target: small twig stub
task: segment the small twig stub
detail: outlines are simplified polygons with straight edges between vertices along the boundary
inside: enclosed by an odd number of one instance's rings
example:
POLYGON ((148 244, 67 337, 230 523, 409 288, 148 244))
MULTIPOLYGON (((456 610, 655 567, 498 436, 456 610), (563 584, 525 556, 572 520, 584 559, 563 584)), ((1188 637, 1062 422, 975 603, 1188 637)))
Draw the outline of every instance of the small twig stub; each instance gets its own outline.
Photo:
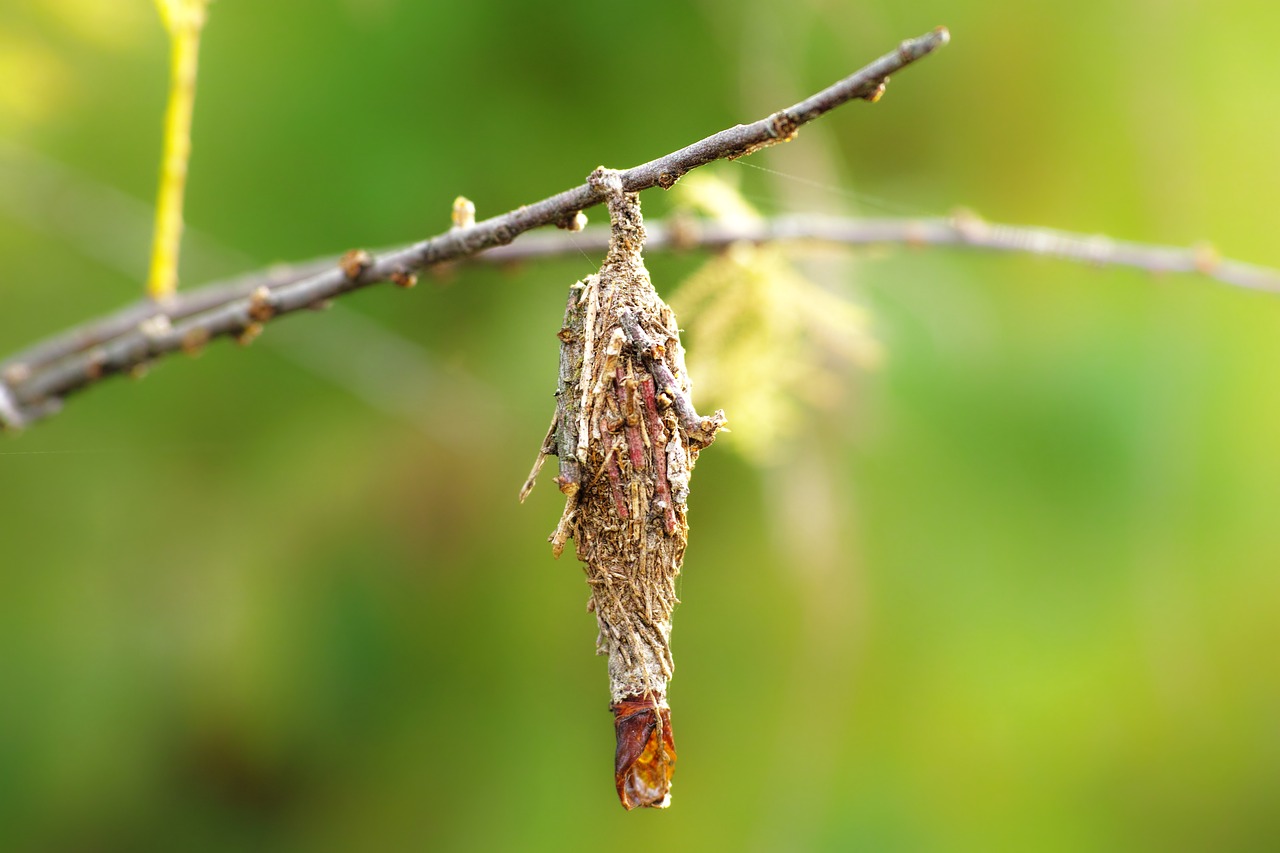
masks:
POLYGON ((666 807, 676 755, 665 692, 674 668, 670 649, 671 613, 677 601, 675 584, 687 541, 687 499, 690 474, 699 451, 710 444, 726 419, 721 411, 704 418, 696 414, 690 400, 690 385, 674 314, 655 292, 641 256, 644 234, 638 196, 624 192, 618 173, 598 168, 590 180, 606 193, 612 229, 607 257, 599 272, 572 286, 562 329, 556 414, 534 469, 548 453, 559 457, 558 486, 568 499, 551 541, 557 557, 571 538, 585 569, 599 628, 598 653, 607 655, 616 734, 615 782, 624 807, 666 807))

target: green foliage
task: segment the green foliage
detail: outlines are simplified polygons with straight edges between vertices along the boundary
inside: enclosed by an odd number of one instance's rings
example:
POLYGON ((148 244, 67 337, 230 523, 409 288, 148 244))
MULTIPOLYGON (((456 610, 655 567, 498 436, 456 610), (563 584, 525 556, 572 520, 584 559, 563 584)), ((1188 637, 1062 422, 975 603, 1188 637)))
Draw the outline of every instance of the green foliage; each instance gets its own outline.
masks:
MULTIPOLYGON (((885 354, 879 370, 845 377, 848 406, 797 420, 812 427, 763 464, 745 461, 728 434, 700 459, 674 639, 677 668, 671 695, 682 757, 671 811, 627 815, 615 803, 606 680, 578 564, 548 555, 561 497, 543 484, 523 507, 515 499, 550 412, 564 291, 599 262, 575 257, 507 272, 461 268, 410 291, 371 289, 324 315, 285 320, 244 353, 227 345, 88 392, 54 420, 0 444, 4 557, 0 585, 0 824, 6 844, 25 849, 592 849, 623 836, 673 849, 1251 849, 1278 835, 1280 540, 1273 515, 1280 479, 1279 302, 1192 279, 1164 280, 1030 259, 905 251, 858 257, 852 273, 822 287, 855 287, 885 354)), ((454 4, 351 0, 221 3, 204 31, 181 277, 186 285, 258 265, 416 238, 448 227, 451 200, 464 193, 483 217, 576 184, 596 165, 630 166, 733 123, 762 117, 936 24, 951 26, 952 46, 894 79, 879 105, 852 104, 749 162, 821 183, 823 187, 722 163, 764 212, 830 209, 940 213, 960 203, 995 219, 1173 243, 1210 239, 1227 255, 1279 265, 1271 210, 1280 182, 1273 10, 1224 0, 1208 15, 1185 4, 821 3, 454 4)), ((0 162, 1 352, 140 296, 150 224, 83 190, 100 183, 145 201, 154 196, 168 41, 148 1, 20 0, 0 8, 0 162), (65 182, 47 182, 49 160, 74 170, 65 182)), ((702 260, 676 255, 647 260, 664 296, 702 260)), ((649 192, 645 214, 658 217, 670 200, 649 192)))

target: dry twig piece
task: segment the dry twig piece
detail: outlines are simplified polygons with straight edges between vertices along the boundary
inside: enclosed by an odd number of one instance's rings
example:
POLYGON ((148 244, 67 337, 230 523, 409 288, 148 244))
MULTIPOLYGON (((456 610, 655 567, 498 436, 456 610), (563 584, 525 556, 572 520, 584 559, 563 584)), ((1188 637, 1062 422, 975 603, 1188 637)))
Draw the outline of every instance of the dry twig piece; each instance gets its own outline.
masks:
POLYGON ((710 444, 725 421, 723 411, 706 418, 697 416, 690 401, 690 386, 675 316, 655 291, 641 256, 644 233, 637 194, 624 192, 620 173, 601 168, 589 180, 606 194, 612 228, 607 257, 599 272, 571 287, 563 328, 556 413, 523 497, 546 454, 558 455, 561 469, 556 481, 568 502, 551 540, 557 557, 570 537, 585 568, 599 630, 597 651, 609 657, 610 692, 616 732, 615 784, 624 807, 667 807, 676 754, 665 691, 674 669, 670 647, 671 615, 677 601, 675 584, 687 541, 687 483, 699 451, 710 444))

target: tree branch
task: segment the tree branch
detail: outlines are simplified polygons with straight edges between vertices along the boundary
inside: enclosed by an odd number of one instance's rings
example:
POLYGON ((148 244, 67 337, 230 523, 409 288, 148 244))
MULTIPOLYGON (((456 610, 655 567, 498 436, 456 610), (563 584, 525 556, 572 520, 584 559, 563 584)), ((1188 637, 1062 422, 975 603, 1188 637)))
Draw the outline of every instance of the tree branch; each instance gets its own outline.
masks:
MULTIPOLYGON (((673 217, 667 222, 650 220, 646 225, 648 251, 714 250, 736 243, 809 243, 852 246, 869 245, 940 246, 1037 255, 1094 265, 1135 268, 1155 274, 1176 273, 1199 274, 1239 288, 1280 294, 1280 270, 1223 258, 1209 245, 1182 248, 1115 240, 1104 236, 986 222, 966 211, 947 218, 860 218, 813 215, 794 215, 751 221, 726 222, 673 217)), ((16 387, 54 362, 117 338, 162 313, 173 323, 247 298, 260 287, 271 290, 306 279, 338 265, 338 258, 324 258, 289 266, 277 265, 182 293, 163 307, 148 299, 52 337, 0 363, 0 374, 16 387)), ((471 262, 504 265, 565 255, 606 250, 610 231, 606 226, 591 226, 578 233, 550 232, 529 235, 516 243, 491 249, 469 258, 471 262)), ((11 420, 16 401, 6 407, 0 386, 0 421, 11 420)))
MULTIPOLYGON (((674 218, 666 222, 647 221, 647 250, 719 249, 738 242, 758 243, 795 242, 853 246, 866 245, 942 246, 1036 255, 1100 266, 1128 267, 1156 274, 1175 273, 1199 274, 1242 289, 1280 294, 1280 270, 1223 258, 1208 244, 1184 248, 1117 240, 1101 235, 1089 235, 1052 229, 990 223, 967 211, 948 217, 922 218, 862 218, 813 215, 794 215, 751 221, 732 222, 674 218)), ((552 233, 535 235, 519 244, 494 249, 474 259, 491 263, 510 263, 584 251, 602 251, 608 246, 608 228, 592 227, 572 236, 552 233)))
MULTIPOLYGON (((648 251, 678 251, 720 249, 736 243, 806 243, 849 246, 955 247, 1043 256, 1099 266, 1127 267, 1155 274, 1197 274, 1243 289, 1280 294, 1280 270, 1223 258, 1208 244, 1183 248, 1116 240, 1104 236, 986 222, 968 211, 944 218, 861 218, 814 215, 795 215, 749 221, 710 221, 674 216, 668 222, 651 221, 646 224, 648 251)), ((48 339, 0 363, 0 424, 31 420, 31 411, 21 416, 17 400, 5 383, 17 388, 58 361, 89 350, 137 329, 143 323, 162 314, 172 323, 245 300, 260 289, 271 290, 301 281, 337 266, 339 259, 325 258, 290 266, 275 266, 180 294, 165 307, 147 299, 48 339)), ((591 226, 578 233, 550 232, 530 235, 519 242, 488 250, 468 258, 472 262, 502 265, 607 249, 610 231, 606 226, 591 226)))
POLYGON ((171 296, 177 287, 183 219, 182 211, 191 147, 191 129, 195 98, 200 36, 206 21, 208 0, 158 0, 159 10, 171 39, 170 84, 164 127, 162 163, 150 268, 147 287, 149 295, 158 299, 171 296))
MULTIPOLYGON (((547 224, 570 224, 580 211, 604 202, 606 196, 588 181, 577 187, 467 227, 461 227, 375 259, 363 251, 348 252, 335 267, 273 287, 259 286, 226 302, 208 296, 208 308, 179 315, 196 303, 191 297, 175 297, 146 306, 132 306, 98 325, 55 338, 5 361, 0 371, 0 425, 14 428, 57 411, 64 396, 111 375, 139 370, 152 360, 174 352, 197 350, 212 338, 231 335, 244 342, 255 336, 267 320, 302 309, 323 306, 330 298, 385 280, 409 287, 416 271, 509 243, 521 233, 547 224)), ((754 124, 734 126, 665 156, 620 173, 625 192, 637 192, 657 186, 669 189, 685 172, 715 160, 745 156, 770 145, 793 139, 800 126, 853 99, 878 100, 890 75, 946 44, 950 35, 943 27, 904 42, 895 50, 813 96, 754 124)))

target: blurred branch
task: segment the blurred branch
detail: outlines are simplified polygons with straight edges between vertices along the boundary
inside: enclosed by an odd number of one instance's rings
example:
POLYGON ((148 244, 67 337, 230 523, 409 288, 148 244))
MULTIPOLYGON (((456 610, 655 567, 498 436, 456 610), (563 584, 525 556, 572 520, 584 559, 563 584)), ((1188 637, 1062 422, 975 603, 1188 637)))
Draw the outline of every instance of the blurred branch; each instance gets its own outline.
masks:
MULTIPOLYGON (((111 375, 138 372, 154 359, 179 351, 196 351, 214 337, 233 336, 244 344, 258 334, 266 321, 294 311, 324 306, 331 298, 384 280, 410 287, 416 271, 506 244, 530 229, 553 223, 572 228, 580 212, 605 201, 604 193, 588 181, 577 187, 507 213, 450 231, 376 258, 359 249, 346 253, 337 266, 273 287, 259 285, 228 300, 203 296, 202 310, 178 314, 196 304, 176 295, 157 301, 152 311, 133 306, 107 319, 58 336, 4 362, 0 369, 0 425, 13 428, 55 412, 66 395, 111 375)), ((809 98, 752 124, 735 126, 665 156, 620 173, 625 192, 637 192, 654 187, 670 188, 685 172, 719 159, 734 159, 794 138, 800 126, 853 99, 878 100, 890 75, 946 44, 950 36, 942 27, 920 37, 902 42, 897 49, 809 98)))
MULTIPOLYGON (((1280 294, 1280 270, 1222 258, 1209 245, 1182 248, 1115 240, 1104 236, 986 222, 968 211, 943 218, 865 218, 795 215, 747 221, 710 221, 679 217, 646 223, 647 251, 715 250, 736 243, 802 243, 853 246, 957 247, 1043 256, 1101 266, 1130 267, 1155 274, 1176 273, 1198 274, 1244 289, 1280 294)), ((15 387, 23 377, 47 368, 51 363, 115 339, 162 313, 173 323, 245 299, 261 287, 272 292, 337 266, 339 258, 324 258, 292 265, 275 265, 183 293, 162 306, 147 298, 97 320, 51 337, 0 363, 0 371, 15 387)), ((592 226, 576 233, 553 232, 532 234, 517 243, 490 249, 467 259, 471 262, 505 265, 584 252, 604 252, 608 245, 609 227, 592 226)))
MULTIPOLYGON (((854 246, 885 245, 958 247, 1043 256, 1101 266, 1131 267, 1153 273, 1196 273, 1239 288, 1280 294, 1280 270, 1224 259, 1208 244, 1185 248, 1140 243, 1050 229, 987 222, 966 210, 949 217, 925 218, 863 218, 810 215, 794 215, 749 221, 704 221, 678 218, 646 224, 647 250, 718 249, 738 242, 761 243, 792 242, 854 246)), ((604 251, 608 242, 608 228, 592 227, 577 235, 542 234, 518 244, 495 249, 475 258, 484 262, 507 263, 584 251, 604 251)))
MULTIPOLYGON (((736 243, 802 243, 847 246, 955 247, 1035 255, 1101 266, 1129 267, 1156 274, 1176 273, 1201 275, 1236 287, 1280 294, 1280 270, 1223 258, 1209 245, 1181 248, 1116 240, 1103 236, 986 222, 967 210, 947 218, 864 218, 800 215, 734 222, 700 220, 678 216, 646 224, 647 251, 717 250, 736 243)), ((20 403, 31 404, 18 393, 36 376, 46 374, 60 361, 76 358, 92 363, 94 356, 85 353, 121 338, 162 316, 169 324, 233 309, 236 304, 307 280, 338 265, 342 259, 324 258, 291 266, 279 265, 208 285, 177 296, 162 306, 147 298, 117 312, 47 339, 0 363, 0 422, 15 423, 20 403)), ((492 248, 467 259, 472 262, 502 265, 608 249, 609 227, 592 226, 576 233, 555 232, 530 235, 516 244, 492 248)), ((409 249, 388 249, 391 254, 409 249)))
POLYGON ((191 129, 195 95, 200 35, 206 20, 206 7, 209 0, 156 0, 171 41, 170 85, 164 125, 163 154, 150 271, 146 290, 155 299, 162 299, 172 295, 176 289, 183 222, 183 203, 191 146, 191 129))

